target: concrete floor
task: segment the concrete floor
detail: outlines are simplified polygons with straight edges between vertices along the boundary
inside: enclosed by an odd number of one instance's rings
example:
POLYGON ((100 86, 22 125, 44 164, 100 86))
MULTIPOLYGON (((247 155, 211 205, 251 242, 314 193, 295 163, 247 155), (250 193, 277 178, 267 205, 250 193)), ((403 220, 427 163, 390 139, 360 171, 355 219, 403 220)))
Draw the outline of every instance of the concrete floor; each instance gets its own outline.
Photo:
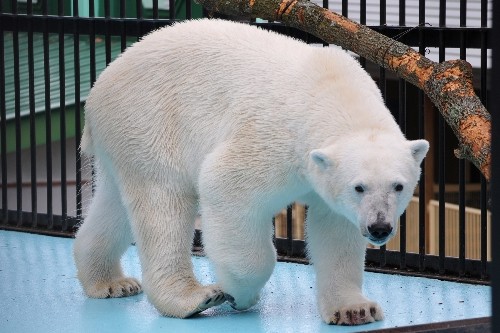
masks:
MULTIPOLYGON (((315 301, 315 286, 312 266, 287 263, 278 263, 272 277, 263 290, 260 302, 251 311, 237 312, 226 304, 209 310, 194 318, 181 320, 163 317, 149 304, 144 294, 120 299, 89 299, 85 297, 78 282, 72 256, 72 239, 59 238, 8 231, 0 231, 0 333, 45 332, 118 332, 122 333, 135 332, 250 332, 254 333, 287 332, 354 332, 491 316, 491 288, 487 286, 470 285, 423 278, 370 273, 366 273, 364 286, 367 296, 377 300, 384 309, 386 317, 384 321, 356 327, 330 326, 323 323, 319 316, 315 301)), ((214 282, 208 259, 202 257, 192 257, 198 279, 203 283, 214 282)), ((140 278, 141 272, 135 246, 131 247, 122 260, 126 273, 140 278)))

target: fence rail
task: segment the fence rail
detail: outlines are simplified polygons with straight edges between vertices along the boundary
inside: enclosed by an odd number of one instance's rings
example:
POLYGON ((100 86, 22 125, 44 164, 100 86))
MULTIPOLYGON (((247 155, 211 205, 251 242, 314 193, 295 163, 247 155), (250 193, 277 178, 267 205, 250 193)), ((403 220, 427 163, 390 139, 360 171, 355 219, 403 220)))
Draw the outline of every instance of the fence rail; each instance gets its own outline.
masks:
MULTIPOLYGON (((92 190, 84 186, 85 168, 90 162, 81 159, 78 147, 82 125, 84 96, 101 70, 135 39, 158 27, 171 24, 179 18, 197 17, 193 13, 194 3, 190 0, 180 5, 179 0, 169 2, 177 11, 162 12, 156 0, 146 16, 141 1, 135 1, 133 15, 126 15, 125 7, 130 11, 130 2, 105 0, 99 16, 92 0, 86 13, 79 12, 79 1, 43 1, 36 7, 31 0, 22 6, 15 1, 0 0, 0 101, 1 205, 0 228, 71 236, 85 212, 85 203, 92 190)), ((387 269, 402 272, 434 274, 442 278, 471 278, 487 283, 490 277, 489 214, 487 209, 488 187, 484 179, 474 167, 464 160, 456 160, 452 154, 458 143, 442 118, 421 91, 361 58, 362 64, 378 83, 389 107, 409 139, 426 138, 431 142, 431 151, 425 162, 416 200, 401 218, 398 238, 385 248, 367 250, 368 266, 374 269, 387 269), (477 186, 478 199, 474 201, 475 210, 471 213, 467 192, 470 186, 477 186), (449 187, 457 188, 457 196, 452 203, 446 194, 449 187)), ((459 57, 467 60, 472 49, 478 60, 474 68, 476 89, 484 104, 488 106, 489 74, 489 54, 493 43, 489 18, 492 2, 487 0, 474 1, 473 9, 478 11, 479 20, 472 26, 467 25, 467 1, 459 1, 459 26, 447 27, 446 1, 439 1, 439 25, 426 25, 426 1, 399 1, 399 7, 381 0, 377 18, 373 16, 373 4, 367 12, 366 1, 343 1, 340 10, 345 16, 354 5, 359 11, 359 23, 379 21, 372 28, 416 48, 422 53, 437 57, 439 61, 447 60, 449 50, 458 50, 459 57), (419 27, 407 27, 407 6, 418 17, 419 27), (388 17, 399 22, 399 26, 387 26, 388 17)), ((290 206, 284 215, 274 218, 277 226, 276 244, 279 254, 290 257, 304 256, 303 226, 299 228, 295 219, 304 212, 290 206)), ((323 44, 318 38, 275 22, 249 22, 312 43, 323 44)), ((331 6, 340 6, 336 1, 331 6)))

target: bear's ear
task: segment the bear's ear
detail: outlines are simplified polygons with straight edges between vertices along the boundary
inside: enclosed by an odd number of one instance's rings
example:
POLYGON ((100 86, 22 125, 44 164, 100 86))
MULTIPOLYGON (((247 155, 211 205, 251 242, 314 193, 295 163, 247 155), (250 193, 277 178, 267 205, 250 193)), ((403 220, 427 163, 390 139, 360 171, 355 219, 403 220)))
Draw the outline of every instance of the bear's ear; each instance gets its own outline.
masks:
POLYGON ((424 140, 414 140, 409 142, 412 155, 417 163, 420 164, 425 157, 429 149, 429 145, 428 141, 424 140))
POLYGON ((321 169, 324 170, 331 166, 332 162, 325 152, 320 149, 316 149, 310 152, 310 157, 315 164, 321 169))

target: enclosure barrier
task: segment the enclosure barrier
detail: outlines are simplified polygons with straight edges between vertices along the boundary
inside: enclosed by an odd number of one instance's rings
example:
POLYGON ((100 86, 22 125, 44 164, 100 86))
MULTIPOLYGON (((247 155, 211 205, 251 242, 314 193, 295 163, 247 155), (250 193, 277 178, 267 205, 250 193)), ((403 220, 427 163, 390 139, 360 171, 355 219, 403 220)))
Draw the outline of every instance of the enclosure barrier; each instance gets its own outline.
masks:
MULTIPOLYGON (((86 205, 92 194, 92 162, 80 156, 79 147, 83 121, 83 104, 90 88, 103 68, 130 44, 149 31, 185 18, 201 17, 207 14, 195 2, 170 0, 164 8, 155 0, 146 8, 141 1, 102 1, 101 5, 73 0, 22 2, 0 0, 0 103, 1 205, 0 228, 72 236, 85 213, 86 205)), ((484 283, 489 283, 491 254, 489 240, 488 186, 478 171, 468 161, 455 159, 452 149, 457 147, 456 140, 439 114, 420 91, 393 75, 361 58, 360 62, 376 80, 390 109, 409 139, 426 138, 431 142, 431 150, 423 165, 422 176, 414 199, 406 213, 401 217, 398 236, 385 247, 367 249, 368 269, 393 271, 484 283), (446 191, 451 187, 456 187, 457 198, 449 198, 446 191)), ((416 48, 422 53, 441 61, 454 57, 470 60, 474 68, 474 84, 484 105, 488 105, 489 51, 491 47, 491 0, 450 2, 399 1, 400 7, 382 1, 378 4, 352 0, 332 3, 332 9, 416 48)), ((288 260, 304 257, 304 219, 306 208, 291 206, 274 219, 277 232, 275 242, 279 255, 288 260)), ((317 38, 274 22, 258 22, 250 22, 311 43, 322 44, 317 38)))

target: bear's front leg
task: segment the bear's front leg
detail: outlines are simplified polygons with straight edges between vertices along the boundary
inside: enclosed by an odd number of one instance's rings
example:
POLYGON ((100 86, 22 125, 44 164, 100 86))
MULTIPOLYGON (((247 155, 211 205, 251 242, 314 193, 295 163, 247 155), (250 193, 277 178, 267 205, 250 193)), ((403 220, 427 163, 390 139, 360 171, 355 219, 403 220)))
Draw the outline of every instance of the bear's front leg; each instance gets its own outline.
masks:
POLYGON ((234 309, 245 310, 257 304, 261 290, 271 275, 276 262, 276 251, 272 242, 272 224, 270 219, 246 218, 242 215, 229 217, 227 211, 217 214, 205 206, 202 217, 203 223, 203 236, 204 248, 214 267, 217 281, 226 295, 226 299, 234 309))
POLYGON ((309 254, 315 269, 317 277, 318 301, 319 309, 323 320, 328 324, 349 325, 355 325, 368 323, 384 319, 383 311, 377 303, 366 298, 362 293, 362 286, 366 246, 367 242, 361 235, 359 229, 343 217, 333 213, 319 197, 309 207, 307 221, 307 238, 309 254))
POLYGON ((276 251, 272 242, 273 227, 271 222, 273 212, 270 208, 265 193, 265 187, 273 188, 272 179, 260 180, 255 177, 268 174, 267 170, 259 168, 268 164, 254 163, 250 169, 249 164, 259 160, 260 151, 252 151, 247 141, 240 137, 222 145, 205 159, 200 174, 199 189, 204 249, 214 266, 217 281, 226 295, 227 300, 236 310, 245 310, 257 304, 261 290, 271 275, 276 262, 276 251), (245 152, 243 159, 240 152, 245 152))

